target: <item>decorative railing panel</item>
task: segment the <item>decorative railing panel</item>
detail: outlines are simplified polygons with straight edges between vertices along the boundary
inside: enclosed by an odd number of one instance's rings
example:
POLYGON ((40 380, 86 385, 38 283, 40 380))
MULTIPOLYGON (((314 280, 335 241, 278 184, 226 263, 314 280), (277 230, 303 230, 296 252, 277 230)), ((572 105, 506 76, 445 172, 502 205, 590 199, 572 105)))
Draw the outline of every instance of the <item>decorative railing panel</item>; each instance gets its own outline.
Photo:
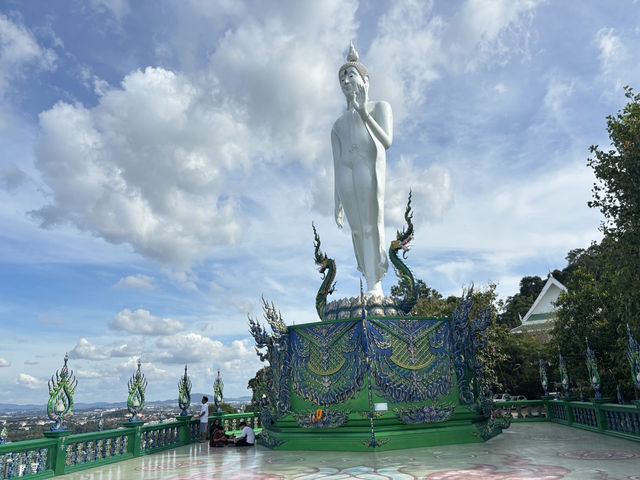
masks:
MULTIPOLYGON (((223 424, 226 431, 236 431, 240 430, 239 425, 243 420, 247 425, 252 427, 255 430, 261 428, 262 426, 260 419, 254 412, 248 412, 246 413, 228 414, 224 415, 223 424)), ((210 424, 217 417, 209 417, 210 424)))
POLYGON ((627 411, 603 409, 605 414, 606 421, 606 425, 605 429, 615 432, 620 433, 640 436, 640 409, 631 410, 627 411))
POLYGON ((564 403, 551 403, 550 408, 551 406, 551 420, 560 420, 568 423, 568 415, 567 408, 564 403))
POLYGON ((45 447, 39 448, 35 448, 19 451, 0 454, 0 479, 14 478, 19 477, 27 477, 41 473, 47 472, 47 460, 49 453, 49 449, 45 447))
MULTIPOLYGON (((88 469, 101 464, 115 462, 130 458, 184 445, 201 440, 199 420, 187 418, 183 421, 179 421, 138 426, 128 426, 113 430, 73 435, 66 432, 59 433, 44 439, 8 443, 0 446, 0 480, 23 477, 37 479, 88 469)), ((210 424, 217 418, 221 418, 227 430, 238 430, 240 422, 244 421, 259 433, 261 425, 259 416, 252 412, 235 414, 225 414, 209 417, 210 424)))
POLYGON ((73 467, 86 465, 103 460, 121 457, 129 457, 129 446, 131 430, 119 429, 95 433, 90 433, 68 436, 66 441, 65 456, 65 467, 73 467))
POLYGON ((574 423, 590 427, 597 428, 598 426, 596 409, 592 406, 576 406, 572 405, 573 411, 574 423))
MULTIPOLYGON (((171 448, 177 446, 180 442, 179 429, 180 425, 177 421, 165 424, 155 425, 148 427, 143 427, 141 442, 141 447, 143 451, 148 452, 153 450, 171 448)), ((199 422, 194 422, 196 426, 199 426, 199 422)))
POLYGON ((544 401, 540 400, 528 400, 523 401, 497 402, 495 404, 495 409, 499 412, 500 416, 511 415, 513 421, 547 421, 547 409, 544 401))
POLYGON ((201 438, 200 429, 200 423, 199 421, 195 421, 190 424, 190 440, 193 442, 197 441, 201 438))

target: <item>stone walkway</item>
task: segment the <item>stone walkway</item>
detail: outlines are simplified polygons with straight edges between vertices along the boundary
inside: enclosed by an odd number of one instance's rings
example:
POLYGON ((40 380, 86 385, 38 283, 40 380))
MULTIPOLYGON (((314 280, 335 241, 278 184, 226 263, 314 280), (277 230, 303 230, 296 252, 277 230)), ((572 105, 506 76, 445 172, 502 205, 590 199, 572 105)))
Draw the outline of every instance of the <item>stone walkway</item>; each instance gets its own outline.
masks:
POLYGON ((137 458, 57 478, 81 480, 142 480, 155 479, 188 480, 222 479, 237 480, 344 480, 351 479, 374 480, 505 480, 528 479, 558 480, 563 479, 586 480, 640 480, 640 444, 634 442, 550 423, 531 423, 527 424, 514 424, 502 434, 486 443, 369 453, 290 451, 272 451, 263 447, 247 448, 210 448, 204 444, 194 444, 154 455, 137 458))

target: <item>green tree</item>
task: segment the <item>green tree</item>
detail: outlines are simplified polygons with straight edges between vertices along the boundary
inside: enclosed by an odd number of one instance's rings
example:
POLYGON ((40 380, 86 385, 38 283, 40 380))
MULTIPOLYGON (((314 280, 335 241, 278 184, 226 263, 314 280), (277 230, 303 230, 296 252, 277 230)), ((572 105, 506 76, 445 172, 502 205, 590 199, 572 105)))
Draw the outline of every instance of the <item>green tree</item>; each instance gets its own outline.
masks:
POLYGON ((574 382, 583 382, 587 380, 584 356, 586 348, 583 338, 587 337, 597 357, 604 395, 614 397, 616 384, 620 383, 626 398, 634 395, 625 354, 626 340, 626 324, 629 324, 634 334, 638 336, 640 323, 640 95, 634 94, 631 88, 625 87, 628 104, 616 115, 607 117, 607 129, 612 147, 606 151, 595 145, 589 148, 593 158, 588 158, 588 165, 593 168, 597 180, 593 187, 593 200, 588 203, 590 207, 600 209, 605 218, 600 227, 604 235, 603 240, 585 250, 572 250, 568 255, 570 279, 567 286, 570 291, 559 298, 559 310, 553 333, 553 342, 561 348, 574 382))
POLYGON ((245 409, 246 412, 255 411, 261 411, 261 402, 262 396, 268 394, 268 387, 271 376, 271 366, 265 366, 256 372, 256 376, 248 381, 248 389, 252 390, 252 397, 251 402, 245 409))
POLYGON ((533 304, 535 300, 540 293, 546 281, 538 276, 526 276, 521 279, 520 284, 519 292, 514 295, 507 298, 504 305, 504 311, 498 317, 498 322, 502 325, 512 328, 521 325, 520 317, 524 316, 533 304))

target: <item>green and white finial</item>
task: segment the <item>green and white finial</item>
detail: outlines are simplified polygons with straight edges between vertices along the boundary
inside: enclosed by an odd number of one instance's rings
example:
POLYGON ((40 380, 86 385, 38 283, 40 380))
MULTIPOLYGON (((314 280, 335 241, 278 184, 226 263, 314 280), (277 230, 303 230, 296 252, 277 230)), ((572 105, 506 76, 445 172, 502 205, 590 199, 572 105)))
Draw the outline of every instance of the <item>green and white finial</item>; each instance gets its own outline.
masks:
POLYGON ((55 380, 53 375, 48 383, 50 399, 48 400, 47 411, 48 417, 56 423, 51 427, 51 431, 61 431, 65 430, 63 422, 72 415, 73 409, 73 396, 78 383, 77 379, 73 376, 73 371, 70 372, 67 365, 69 358, 68 352, 64 358, 64 364, 61 370, 55 372, 55 380))
POLYGON ((187 373, 187 365, 185 365, 184 375, 181 379, 178 385, 179 393, 178 401, 178 405, 181 410, 180 416, 187 416, 187 411, 190 405, 191 401, 191 392, 192 384, 187 373))
POLYGON ((539 361, 539 372, 541 384, 544 392, 545 397, 549 397, 548 382, 546 371, 544 364, 544 362, 540 354, 541 353, 538 353, 539 361))
POLYGON ((219 368, 217 372, 217 377, 215 381, 213 386, 214 394, 214 402, 217 413, 222 411, 221 406, 223 402, 223 391, 224 385, 220 373, 219 368))
POLYGON ((3 445, 7 443, 7 440, 8 434, 6 426, 6 422, 5 422, 1 431, 0 432, 0 445, 3 445))
POLYGON ((127 402, 127 407, 132 416, 128 422, 135 422, 139 421, 138 416, 143 409, 145 404, 145 395, 147 384, 144 374, 141 373, 141 361, 139 358, 136 366, 138 366, 137 370, 129 381, 128 386, 128 390, 129 394, 127 402))
POLYGON ((559 345, 558 347, 559 361, 558 365, 560 376, 560 380, 564 391, 565 397, 570 397, 570 382, 568 373, 565 361, 561 353, 559 345))
POLYGON ((632 379, 636 388, 640 390, 640 346, 638 342, 633 338, 629 325, 627 324, 628 339, 628 343, 626 355, 628 359, 631 369, 631 373, 632 379))
POLYGON ((588 339, 585 336, 585 341, 587 346, 586 357, 586 362, 589 378, 591 385, 595 392, 595 398, 599 399, 602 398, 601 387, 601 382, 597 367, 597 362, 595 354, 589 345, 588 339))

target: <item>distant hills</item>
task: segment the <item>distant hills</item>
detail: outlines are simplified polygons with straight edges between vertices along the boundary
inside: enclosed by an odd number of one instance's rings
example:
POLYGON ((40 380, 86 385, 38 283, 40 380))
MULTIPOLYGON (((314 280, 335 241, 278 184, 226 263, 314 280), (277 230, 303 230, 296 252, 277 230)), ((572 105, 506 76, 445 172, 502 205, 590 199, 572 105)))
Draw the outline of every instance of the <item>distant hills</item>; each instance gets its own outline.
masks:
MULTIPOLYGON (((46 413, 46 403, 40 404, 22 404, 0 403, 0 414, 5 413, 5 414, 18 412, 31 413, 46 413)), ((126 400, 119 402, 96 402, 92 403, 78 402, 74 402, 74 411, 100 409, 126 409, 126 400)), ((147 401, 146 406, 165 406, 178 408, 177 403, 177 399, 169 399, 171 400, 151 401, 147 401)), ((225 403, 238 402, 251 402, 251 396, 243 396, 234 398, 225 398, 225 403)), ((191 397, 192 399, 192 405, 199 405, 203 395, 207 395, 210 399, 212 394, 193 393, 191 397)))

